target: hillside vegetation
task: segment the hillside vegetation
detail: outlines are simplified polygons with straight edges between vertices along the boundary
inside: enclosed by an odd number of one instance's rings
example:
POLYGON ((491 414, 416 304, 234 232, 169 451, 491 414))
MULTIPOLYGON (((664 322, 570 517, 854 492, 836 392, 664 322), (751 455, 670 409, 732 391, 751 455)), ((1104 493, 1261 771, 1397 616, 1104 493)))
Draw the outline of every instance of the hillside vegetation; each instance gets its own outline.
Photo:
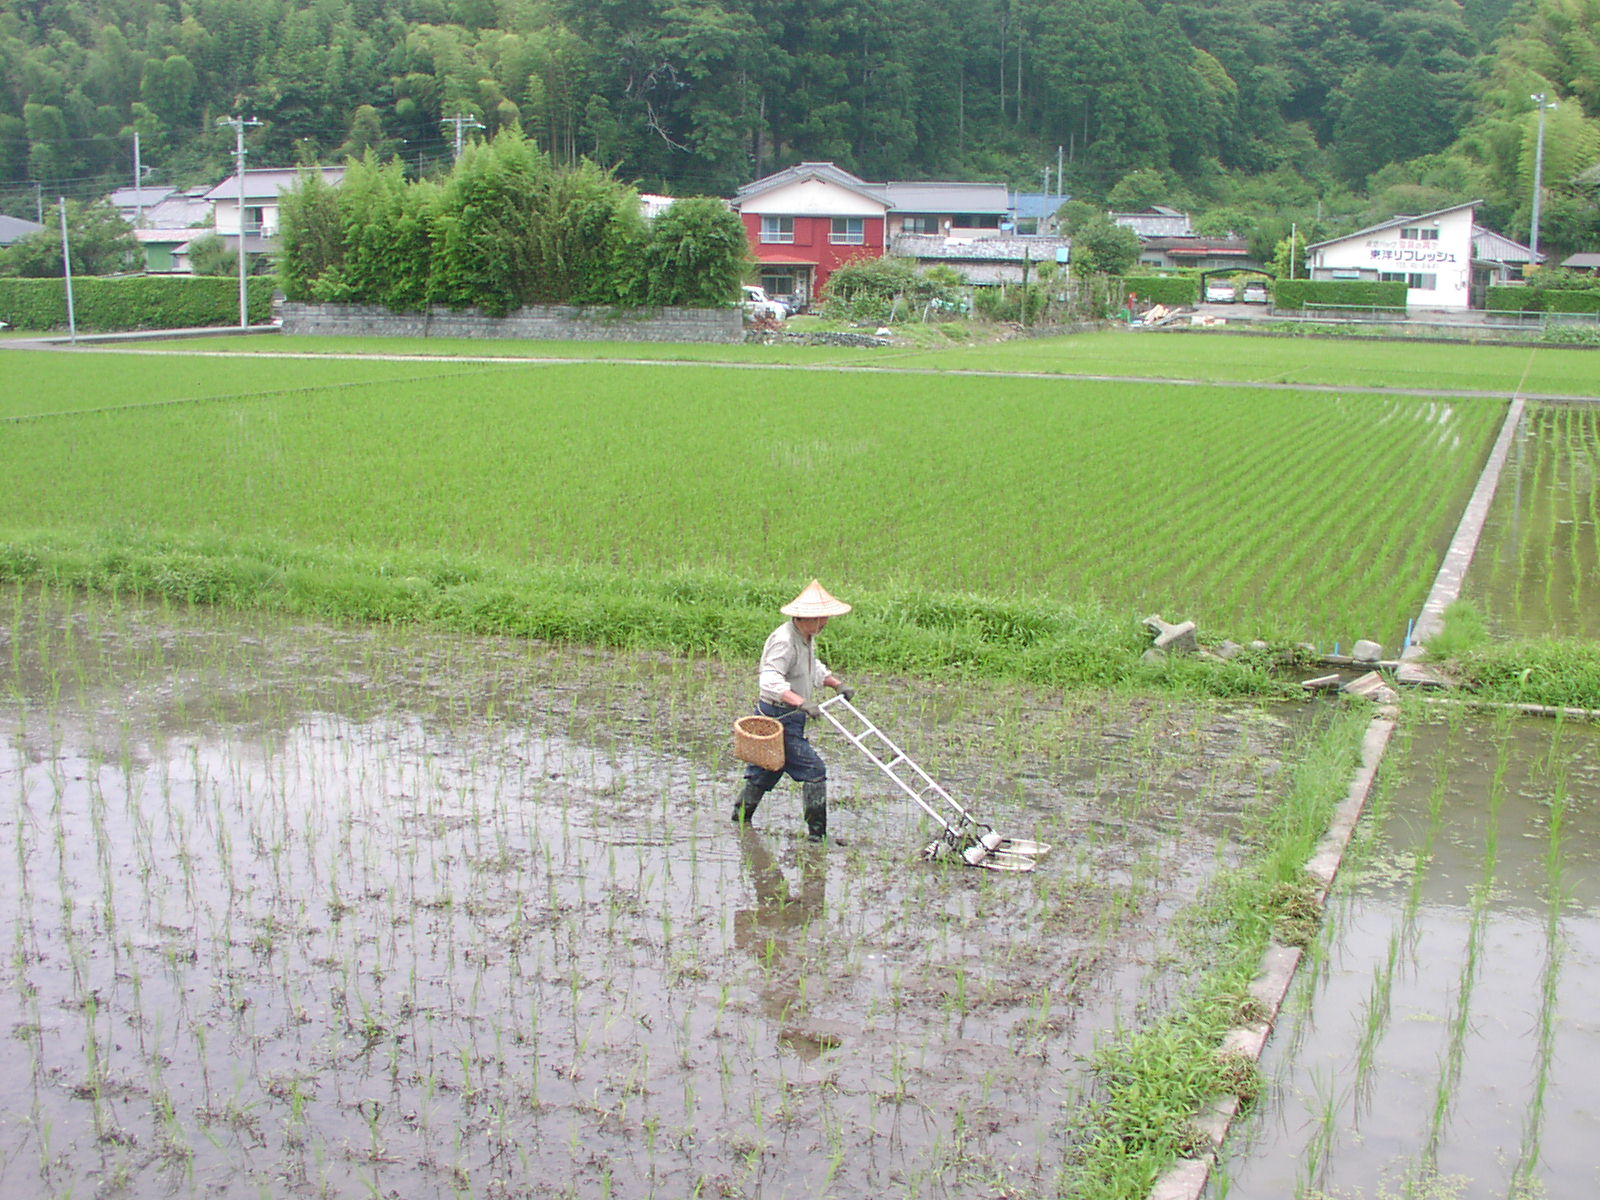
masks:
POLYGON ((1545 92, 1561 104, 1547 115, 1545 241, 1575 246, 1596 240, 1593 184, 1581 176, 1600 156, 1596 61, 1600 0, 1534 0, 1513 10, 1506 0, 1340 0, 1313 4, 1260 0, 846 0, 824 6, 792 0, 725 0, 684 6, 629 0, 122 0, 0 4, 0 202, 27 213, 38 190, 80 199, 131 175, 132 134, 139 133, 143 160, 169 182, 213 182, 228 168, 233 135, 217 118, 249 115, 252 166, 399 154, 414 174, 448 160, 455 137, 517 127, 560 162, 586 156, 651 190, 724 195, 746 180, 795 161, 830 159, 872 178, 999 178, 1033 188, 1061 160, 1068 191, 1126 207, 1160 200, 1211 212, 1208 228, 1249 233, 1269 249, 1293 218, 1312 229, 1482 197, 1490 225, 1525 231, 1536 124, 1530 93, 1545 92))

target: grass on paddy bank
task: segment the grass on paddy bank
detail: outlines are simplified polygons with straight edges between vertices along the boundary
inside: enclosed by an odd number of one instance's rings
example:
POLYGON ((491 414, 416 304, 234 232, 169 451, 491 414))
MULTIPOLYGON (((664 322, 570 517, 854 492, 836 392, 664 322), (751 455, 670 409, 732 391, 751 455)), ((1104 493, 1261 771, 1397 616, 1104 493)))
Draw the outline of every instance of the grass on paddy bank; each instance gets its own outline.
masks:
MULTIPOLYGON (((702 571, 644 574, 583 567, 517 568, 469 560, 304 550, 280 544, 105 534, 85 536, 40 533, 0 538, 0 580, 71 586, 243 609, 257 608, 340 620, 419 624, 477 635, 508 635, 561 643, 662 651, 742 661, 763 641, 795 588, 788 582, 754 581, 702 571)), ((824 654, 843 674, 892 673, 1014 680, 1049 686, 1158 688, 1219 696, 1299 697, 1301 689, 1281 669, 1296 653, 1287 642, 1225 662, 1180 656, 1145 664, 1149 635, 1136 616, 1092 604, 1070 605, 898 588, 852 590, 855 612, 831 624, 824 636, 824 654)), ((1600 643, 1548 639, 1476 645, 1452 655, 1449 662, 1464 694, 1489 700, 1600 709, 1600 643)))
POLYGON ((943 345, 902 344, 879 348, 746 344, 727 346, 639 343, 494 341, 465 339, 285 337, 217 337, 198 343, 149 343, 149 349, 274 354, 396 354, 486 357, 538 357, 747 364, 841 366, 960 372, 986 371, 1200 380, 1214 382, 1310 384, 1600 396, 1600 359, 1582 349, 1517 345, 1352 342, 1338 339, 1275 338, 1213 331, 1177 336, 1122 330, 951 343, 943 345))
POLYGON ((1283 799, 1265 810, 1253 835, 1254 851, 1240 867, 1219 875, 1200 902, 1182 914, 1182 941, 1194 955, 1195 971, 1184 1002, 1152 1024, 1126 1030, 1099 1048, 1092 1063, 1102 1089, 1075 1114, 1083 1132, 1060 1182, 1059 1194, 1087 1200, 1135 1200, 1146 1195, 1175 1160, 1209 1152, 1210 1142, 1193 1120, 1215 1096, 1234 1095, 1249 1106, 1260 1092, 1260 1071, 1252 1061, 1220 1053, 1228 1031, 1263 1019, 1250 990, 1269 943, 1304 944, 1308 931, 1305 914, 1317 887, 1304 869, 1351 782, 1371 716, 1365 706, 1344 708, 1299 757, 1283 799))
MULTIPOLYGON (((0 539, 0 579, 18 583, 39 582, 243 609, 258 608, 339 620, 421 624, 477 635, 508 635, 561 643, 697 654, 742 662, 763 642, 795 588, 787 583, 758 583, 706 572, 647 574, 590 568, 517 568, 459 559, 307 551, 276 543, 107 535, 32 534, 0 539)), ((1155 665, 1140 661, 1150 639, 1134 618, 1092 605, 1064 606, 1037 601, 1004 601, 918 590, 858 589, 849 593, 856 611, 832 624, 823 636, 826 659, 843 674, 882 672, 1012 679, 1056 686, 1156 686, 1216 695, 1294 695, 1292 685, 1274 677, 1275 655, 1251 652, 1229 663, 1177 657, 1155 665)))

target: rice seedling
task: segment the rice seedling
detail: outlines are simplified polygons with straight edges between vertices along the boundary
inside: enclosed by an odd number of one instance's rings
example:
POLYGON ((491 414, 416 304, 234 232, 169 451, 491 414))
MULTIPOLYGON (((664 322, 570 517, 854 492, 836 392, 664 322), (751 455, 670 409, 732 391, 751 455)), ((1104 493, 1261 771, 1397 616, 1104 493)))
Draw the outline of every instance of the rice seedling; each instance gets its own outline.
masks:
MULTIPOLYGON (((834 478, 812 525, 784 530, 781 556, 893 597, 894 616, 870 640, 902 670, 1001 651, 1027 672, 1106 670, 1081 623, 1027 609, 1028 597, 1082 596, 1088 621, 1124 621, 1135 606, 1194 613, 1211 628, 1287 639, 1390 635, 1419 604, 1431 562, 1472 482, 1477 447, 1493 436, 1497 401, 1261 394, 1244 406, 1228 391, 990 379, 981 396, 945 377, 833 379, 821 405, 812 382, 784 373, 761 379, 773 407, 774 475, 744 471, 736 448, 710 432, 737 418, 751 387, 750 373, 699 367, 648 377, 634 366, 505 366, 474 376, 474 404, 464 408, 453 377, 320 384, 310 362, 304 392, 263 392, 214 404, 52 417, 0 428, 7 459, 21 473, 0 521, 8 539, 0 573, 77 563, 88 581, 156 591, 189 602, 272 605, 372 620, 443 620, 465 628, 720 651, 749 635, 751 579, 768 588, 776 547, 724 536, 746 513, 761 511, 771 485, 801 490, 817 468, 834 478), (1296 487, 1325 445, 1350 442, 1378 422, 1385 427, 1371 486, 1331 497, 1296 487), (1213 541, 1176 551, 1160 531, 1169 511, 1188 512, 1213 541), (656 481, 649 505, 638 501, 653 451, 690 466, 656 481), (947 578, 953 595, 923 604, 904 594, 907 580, 947 578), (1125 482, 1163 462, 1163 487, 1129 491, 1125 482), (72 422, 74 455, 60 459, 60 422, 72 422), (614 431, 649 427, 648 445, 614 431), (1202 463, 1188 451, 1196 442, 1213 447, 1202 463), (1347 559, 1318 565, 1333 546, 1347 559), (536 371, 540 400, 527 398, 536 371)), ((104 369, 91 357, 52 368, 67 373, 104 369)), ((195 388, 219 367, 194 359, 195 388)))

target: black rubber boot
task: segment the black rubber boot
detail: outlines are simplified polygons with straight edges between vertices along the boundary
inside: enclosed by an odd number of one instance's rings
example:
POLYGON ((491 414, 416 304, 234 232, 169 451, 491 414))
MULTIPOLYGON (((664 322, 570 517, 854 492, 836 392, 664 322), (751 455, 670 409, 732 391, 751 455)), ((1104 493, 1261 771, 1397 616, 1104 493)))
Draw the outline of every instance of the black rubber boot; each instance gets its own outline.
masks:
POLYGON ((752 819, 765 793, 754 782, 746 781, 733 809, 731 818, 735 823, 748 824, 752 819))
POLYGON ((803 784, 803 801, 804 815, 810 840, 818 842, 826 840, 827 830, 826 782, 808 782, 803 784))

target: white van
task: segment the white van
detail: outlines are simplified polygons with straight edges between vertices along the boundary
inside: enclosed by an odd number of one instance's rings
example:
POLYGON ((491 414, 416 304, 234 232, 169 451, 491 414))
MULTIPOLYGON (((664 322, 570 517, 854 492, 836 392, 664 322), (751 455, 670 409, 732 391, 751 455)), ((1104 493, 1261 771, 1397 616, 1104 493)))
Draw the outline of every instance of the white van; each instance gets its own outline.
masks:
POLYGON ((769 298, 761 286, 745 285, 742 289, 743 295, 742 306, 747 317, 752 320, 767 317, 781 321, 789 315, 787 308, 782 302, 769 298))

